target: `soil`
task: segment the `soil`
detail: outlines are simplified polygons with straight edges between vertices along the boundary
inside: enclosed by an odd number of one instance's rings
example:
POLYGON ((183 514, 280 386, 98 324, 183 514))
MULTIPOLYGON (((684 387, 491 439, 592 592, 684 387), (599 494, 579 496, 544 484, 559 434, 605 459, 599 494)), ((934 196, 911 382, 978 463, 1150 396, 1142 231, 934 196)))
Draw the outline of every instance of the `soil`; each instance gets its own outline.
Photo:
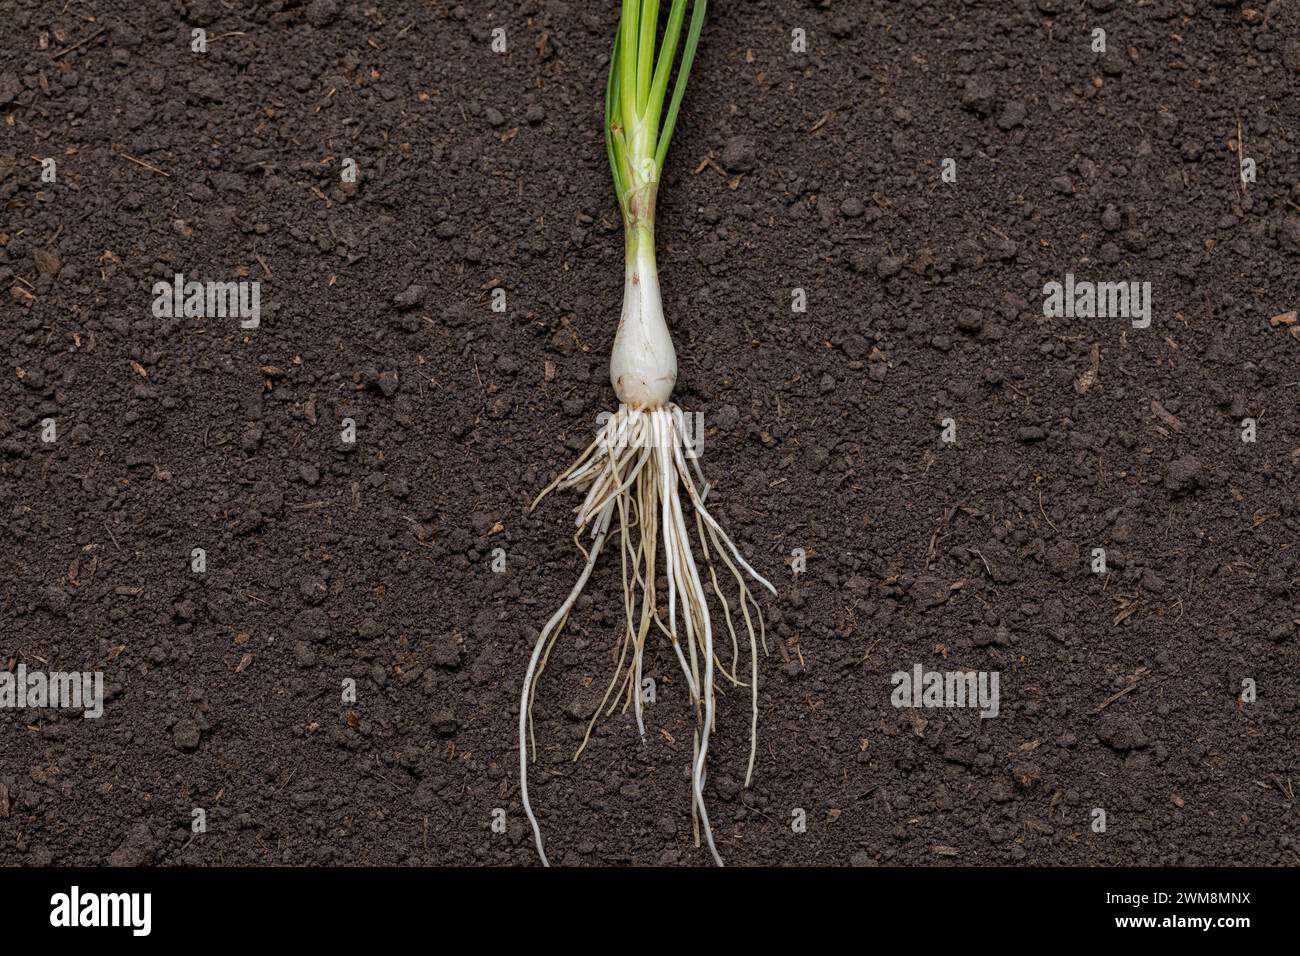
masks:
MULTIPOLYGON (((748 694, 722 685, 707 793, 720 850, 729 864, 1296 864, 1300 654, 1300 305, 1300 43, 1295 11, 1282 2, 717 2, 708 21, 659 195, 658 257, 681 369, 676 401, 703 414, 716 513, 780 595, 765 602, 772 649, 761 663, 760 760, 747 790, 748 694), (891 674, 916 666, 1000 673, 1000 714, 893 707, 891 674), (1153 320, 1043 317, 1043 284, 1081 278, 1151 282, 1153 320), (1239 136, 1257 181, 1238 176, 1239 136)), ((529 514, 531 497, 582 449, 613 398, 606 370, 621 293, 622 240, 599 125, 615 6, 552 1, 400 4, 97 0, 65 6, 10 0, 0 57, 0 344, 0 660, 10 668, 103 671, 105 716, 0 709, 0 857, 18 864, 536 864, 518 793, 517 692, 536 633, 578 575, 568 498, 554 497, 529 514), (153 283, 179 272, 188 279, 261 281, 261 323, 153 316, 153 283), (191 29, 207 30, 208 52, 191 52, 191 29)), ((687 768, 693 719, 669 649, 655 645, 646 664, 659 686, 644 744, 629 714, 603 720, 579 762, 570 758, 615 661, 622 612, 618 564, 598 569, 540 683, 532 790, 553 863, 709 865, 692 839, 687 768)))

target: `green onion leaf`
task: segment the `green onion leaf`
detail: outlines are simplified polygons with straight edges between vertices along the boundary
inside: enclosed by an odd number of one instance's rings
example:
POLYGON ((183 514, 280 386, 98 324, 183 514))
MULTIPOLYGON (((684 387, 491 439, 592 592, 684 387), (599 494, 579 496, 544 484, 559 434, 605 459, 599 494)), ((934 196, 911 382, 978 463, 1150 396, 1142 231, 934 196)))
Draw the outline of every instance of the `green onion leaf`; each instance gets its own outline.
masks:
POLYGON ((672 97, 662 130, 659 137, 655 157, 657 169, 661 173, 670 139, 675 125, 681 101, 684 95, 691 68, 702 29, 706 8, 706 0, 695 0, 692 12, 692 18, 685 43, 672 97))

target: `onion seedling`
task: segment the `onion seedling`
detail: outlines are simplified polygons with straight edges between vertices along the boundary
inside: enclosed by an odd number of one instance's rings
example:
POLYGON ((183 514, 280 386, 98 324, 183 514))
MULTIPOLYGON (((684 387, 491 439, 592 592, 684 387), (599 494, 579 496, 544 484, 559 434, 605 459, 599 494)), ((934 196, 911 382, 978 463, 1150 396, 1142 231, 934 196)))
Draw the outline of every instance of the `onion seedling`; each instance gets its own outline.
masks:
POLYGON ((664 163, 703 25, 707 0, 693 0, 689 25, 685 21, 688 0, 673 0, 656 57, 659 0, 624 0, 606 88, 605 135, 608 158, 625 228, 625 278, 622 311, 612 349, 609 375, 620 406, 599 429, 595 441, 536 498, 533 508, 554 489, 575 489, 586 494, 576 511, 576 543, 587 559, 575 586, 538 635, 523 683, 519 715, 521 797, 543 864, 547 862, 540 829, 528 796, 529 744, 536 759, 531 713, 540 675, 615 523, 621 546, 624 613, 622 644, 614 674, 573 758, 580 756, 600 715, 633 709, 642 740, 645 736, 642 684, 646 644, 652 629, 664 636, 676 655, 695 714, 691 783, 695 844, 703 837, 715 862, 721 865, 704 800, 708 747, 715 720, 715 668, 735 687, 749 686, 751 702, 750 750, 745 785, 752 779, 756 749, 759 641, 766 645, 761 609, 747 585, 746 576, 775 594, 775 589, 753 569, 705 506, 710 488, 693 453, 684 411, 670 400, 677 377, 676 353, 663 313, 654 243, 655 199, 664 163), (730 671, 718 655, 705 581, 723 610, 732 650, 730 671), (748 638, 750 665, 747 683, 738 671, 737 615, 748 638), (719 568, 735 582, 735 603, 729 603, 719 579, 719 568), (693 542, 683 501, 687 500, 696 530, 693 542), (666 614, 656 591, 662 581, 666 595, 666 614), (671 99, 666 98, 675 62, 677 66, 671 99), (580 542, 585 531, 593 538, 588 550, 580 542))

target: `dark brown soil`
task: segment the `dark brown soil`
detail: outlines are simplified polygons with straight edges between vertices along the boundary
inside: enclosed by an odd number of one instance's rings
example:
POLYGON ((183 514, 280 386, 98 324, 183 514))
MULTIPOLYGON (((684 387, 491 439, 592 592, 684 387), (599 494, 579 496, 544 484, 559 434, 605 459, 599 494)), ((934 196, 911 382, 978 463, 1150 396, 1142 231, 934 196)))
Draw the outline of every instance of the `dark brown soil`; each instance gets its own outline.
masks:
MULTIPOLYGON (((1300 675, 1300 332, 1274 317, 1300 306, 1300 42, 1295 12, 1282 2, 718 2, 713 4, 659 199, 659 264, 682 369, 676 400, 704 413, 718 511, 758 569, 774 578, 755 783, 743 791, 748 697, 724 686, 707 790, 720 849, 730 864, 1295 864, 1300 675), (914 666, 1000 672, 1001 717, 892 707, 890 674, 914 666), (1153 321, 1043 318, 1042 286, 1066 275, 1153 283, 1153 321), (1239 133, 1259 178, 1242 188, 1235 149, 1239 133), (1092 548, 1107 548, 1108 574, 1089 573, 1092 548), (1110 53, 1091 52, 1092 28, 1105 28, 1110 53), (808 53, 789 52, 794 27, 807 30, 808 53), (940 182, 943 158, 957 159, 958 182, 940 182), (1258 442, 1241 442, 1241 419, 1258 421, 1258 442), (807 574, 789 572, 794 548, 807 551, 807 574), (957 444, 940 442, 942 419, 957 422, 957 444), (807 291, 807 313, 790 311, 793 288, 807 291)), ((0 345, 0 662, 106 673, 104 718, 0 709, 0 859, 25 864, 534 864, 536 857, 519 800, 515 745, 518 687, 537 632, 581 567, 564 497, 527 514, 530 498, 588 442, 598 414, 613 405, 606 369, 621 294, 622 239, 599 127, 614 3, 255 3, 8 0, 0 56, 0 345), (262 281, 262 322, 153 317, 151 285, 178 272, 195 279, 262 281), (191 28, 208 30, 209 53, 190 52, 191 28), (490 52, 495 26, 507 28, 508 54, 490 52), (344 157, 359 164, 359 183, 339 181, 344 157), (354 446, 339 442, 342 418, 358 423, 354 446), (192 809, 206 809, 208 832, 191 833, 192 809), (44 157, 57 159, 57 183, 40 181, 44 157), (194 547, 207 550, 206 574, 189 570, 194 547)), ((617 562, 595 575, 540 685, 533 795, 556 863, 707 864, 691 841, 687 769, 692 718, 665 646, 646 663, 660 684, 645 745, 629 716, 603 721, 579 763, 569 759, 613 665, 621 617, 617 562)))

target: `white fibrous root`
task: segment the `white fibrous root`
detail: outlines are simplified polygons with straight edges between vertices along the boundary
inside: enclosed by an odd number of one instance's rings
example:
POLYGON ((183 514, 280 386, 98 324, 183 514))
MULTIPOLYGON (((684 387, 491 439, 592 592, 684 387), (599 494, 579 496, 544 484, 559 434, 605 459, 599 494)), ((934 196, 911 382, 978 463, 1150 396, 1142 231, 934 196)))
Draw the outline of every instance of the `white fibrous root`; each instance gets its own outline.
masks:
MULTIPOLYGON (((675 404, 660 402, 650 407, 621 406, 578 460, 539 495, 533 506, 555 488, 585 490, 587 496, 576 510, 576 542, 587 560, 572 591, 539 633, 524 679, 519 712, 520 777, 522 800, 543 863, 547 862, 540 829, 528 796, 527 777, 530 744, 535 759, 536 745, 532 730, 532 711, 539 677, 577 599, 582 592, 612 529, 616 526, 621 548, 624 609, 623 637, 615 672, 574 756, 575 761, 589 741, 595 720, 620 708, 633 711, 643 741, 645 736, 642 685, 646 647, 652 630, 663 636, 674 652, 696 713, 691 780, 696 846, 702 835, 715 862, 722 866, 704 800, 707 753, 716 715, 715 670, 734 686, 751 688, 751 741, 745 786, 751 783, 756 753, 758 697, 758 644, 767 649, 762 612, 747 583, 747 577, 775 594, 774 587, 753 569, 705 506, 709 489, 696 458, 683 411, 675 404), (731 646, 730 669, 717 653, 708 595, 710 589, 723 610, 731 646), (749 675, 739 673, 740 643, 736 618, 742 620, 750 658, 749 675), (736 602, 729 602, 719 579, 719 567, 735 581, 736 602), (683 497, 688 500, 702 560, 697 562, 683 497), (660 608, 656 588, 661 576, 666 587, 667 608, 660 608), (580 543, 584 533, 592 538, 589 550, 580 543)), ((664 369, 641 365, 652 374, 637 381, 655 382, 664 369)), ((636 366, 611 362, 612 376, 636 366)))

